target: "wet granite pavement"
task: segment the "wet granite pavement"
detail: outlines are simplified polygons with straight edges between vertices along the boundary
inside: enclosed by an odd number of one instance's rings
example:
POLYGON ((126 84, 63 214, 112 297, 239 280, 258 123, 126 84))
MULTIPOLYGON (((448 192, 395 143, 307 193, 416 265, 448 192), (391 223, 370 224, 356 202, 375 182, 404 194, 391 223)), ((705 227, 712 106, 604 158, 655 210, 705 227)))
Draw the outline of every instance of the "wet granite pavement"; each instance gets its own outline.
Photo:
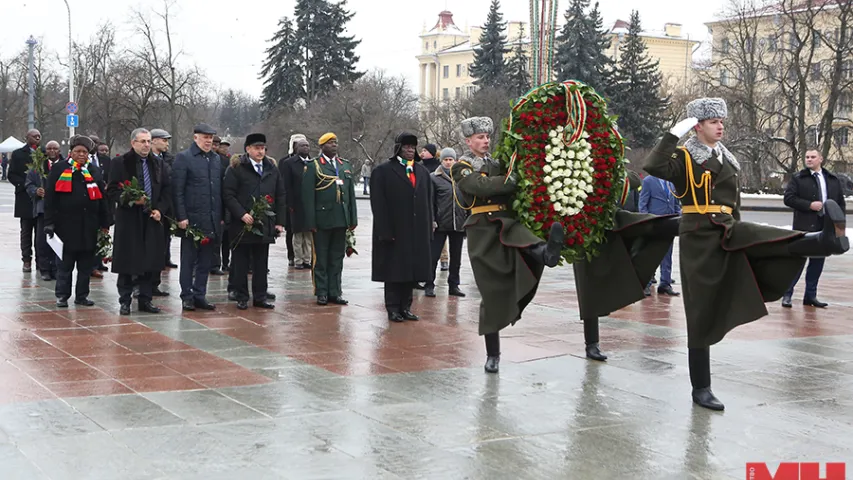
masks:
POLYGON ((389 325, 382 307, 382 285, 370 282, 370 221, 367 202, 359 202, 358 256, 345 260, 344 291, 350 306, 317 307, 311 294, 310 272, 288 269, 283 243, 272 248, 270 289, 278 295, 275 311, 239 310, 225 299, 225 277, 210 277, 210 300, 218 304, 217 312, 180 313, 178 270, 169 271, 163 283, 173 296, 159 300, 163 314, 119 316, 114 274, 92 280, 94 307, 54 308, 53 284, 20 272, 17 220, 12 219, 7 185, 0 184, 0 244, 5 252, 0 271, 6 286, 0 293, 0 479, 592 479, 743 479, 746 462, 853 461, 853 276, 853 255, 829 260, 821 281, 820 297, 832 305, 822 312, 796 304, 790 311, 770 304, 771 316, 738 329, 712 351, 715 393, 726 403, 727 412, 717 413, 694 407, 690 401, 684 317, 680 299, 655 296, 602 320, 602 345, 611 356, 606 364, 583 359, 583 341, 570 267, 547 271, 537 299, 519 323, 503 332, 501 374, 494 376, 483 373, 484 347, 476 331, 478 297, 466 259, 462 272, 464 299, 447 296, 445 273, 438 278, 437 298, 425 298, 417 291, 414 309, 422 321, 389 325))

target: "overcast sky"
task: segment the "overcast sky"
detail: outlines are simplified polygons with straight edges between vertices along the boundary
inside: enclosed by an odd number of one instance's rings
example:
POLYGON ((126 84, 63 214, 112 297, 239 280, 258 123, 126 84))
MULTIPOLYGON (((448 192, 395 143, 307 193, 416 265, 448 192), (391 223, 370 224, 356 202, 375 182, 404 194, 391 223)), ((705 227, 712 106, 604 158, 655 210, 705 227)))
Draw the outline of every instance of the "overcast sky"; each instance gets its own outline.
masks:
MULTIPOLYGON (((183 62, 200 66, 217 86, 241 89, 256 97, 260 94, 262 83, 256 76, 264 59, 264 52, 281 16, 292 16, 295 0, 177 0, 173 6, 175 39, 184 52, 183 62)), ((419 36, 424 25, 431 29, 441 10, 448 8, 453 12, 455 23, 461 28, 484 23, 491 0, 348 0, 348 7, 355 15, 348 28, 362 42, 356 51, 361 57, 358 67, 363 70, 380 68, 396 75, 404 75, 411 83, 416 81, 418 70, 416 56, 420 48, 419 36)), ((49 50, 59 51, 64 59, 67 55, 67 12, 63 0, 0 0, 0 56, 8 57, 21 50, 30 34, 41 40, 49 50)), ((632 8, 639 9, 644 30, 661 30, 665 22, 681 23, 693 39, 707 40, 708 34, 704 22, 714 19, 722 8, 723 0, 705 0, 701 2, 662 0, 601 0, 601 6, 608 28, 617 19, 628 20, 632 8)), ((162 0, 67 0, 71 6, 73 39, 79 42, 88 40, 102 23, 114 24, 121 44, 129 45, 136 41, 131 34, 133 26, 130 22, 131 8, 162 9, 162 0)), ((506 20, 529 21, 529 4, 523 0, 502 0, 502 11, 506 20)), ((569 0, 560 0, 561 19, 569 0)))

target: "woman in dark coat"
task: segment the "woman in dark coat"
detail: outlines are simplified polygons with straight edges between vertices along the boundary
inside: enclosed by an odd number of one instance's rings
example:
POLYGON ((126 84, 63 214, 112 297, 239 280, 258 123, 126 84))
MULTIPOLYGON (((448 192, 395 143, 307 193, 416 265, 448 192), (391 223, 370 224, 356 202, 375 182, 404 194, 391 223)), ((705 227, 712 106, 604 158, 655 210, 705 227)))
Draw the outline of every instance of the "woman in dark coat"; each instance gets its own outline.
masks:
POLYGON ((411 311, 414 284, 431 280, 430 258, 433 218, 433 185, 429 171, 416 159, 417 136, 402 132, 395 140, 394 154, 388 162, 374 168, 370 183, 370 201, 373 214, 372 257, 372 281, 385 282, 385 302, 389 320, 396 322, 419 319, 411 311))
POLYGON ((94 266, 98 229, 109 229, 109 218, 106 201, 99 185, 103 184, 102 172, 89 162, 89 152, 93 147, 93 142, 87 137, 77 135, 70 140, 71 158, 67 163, 60 162, 51 170, 46 182, 45 195, 45 233, 50 237, 57 235, 63 242, 63 258, 59 262, 55 289, 58 307, 67 308, 71 292, 71 276, 76 263, 78 273, 74 304, 91 306, 95 303, 88 299, 90 274, 94 266))
POLYGON ((165 226, 162 214, 171 209, 171 183, 162 160, 146 149, 142 142, 149 134, 142 130, 132 141, 132 149, 112 162, 107 192, 108 199, 116 205, 114 214, 115 226, 112 272, 119 274, 117 285, 122 314, 129 314, 134 283, 139 284, 139 311, 160 312, 152 304, 154 284, 160 273, 165 267, 165 226), (151 195, 147 206, 119 202, 122 192, 120 185, 135 178, 144 190, 143 157, 149 171, 151 195))
POLYGON ((271 309, 273 305, 267 302, 267 279, 269 247, 283 230, 287 212, 283 180, 279 170, 269 157, 265 157, 266 139, 263 134, 249 134, 246 139, 245 147, 248 153, 241 156, 239 162, 228 169, 224 180, 223 193, 225 207, 230 214, 231 220, 228 232, 233 251, 232 262, 233 287, 237 297, 237 305, 240 310, 248 309, 248 275, 251 258, 253 306, 260 308, 271 309), (257 225, 251 213, 252 205, 258 198, 267 201, 271 210, 276 215, 263 218, 262 225, 257 225), (245 230, 247 225, 251 225, 252 230, 259 230, 261 234, 245 230))

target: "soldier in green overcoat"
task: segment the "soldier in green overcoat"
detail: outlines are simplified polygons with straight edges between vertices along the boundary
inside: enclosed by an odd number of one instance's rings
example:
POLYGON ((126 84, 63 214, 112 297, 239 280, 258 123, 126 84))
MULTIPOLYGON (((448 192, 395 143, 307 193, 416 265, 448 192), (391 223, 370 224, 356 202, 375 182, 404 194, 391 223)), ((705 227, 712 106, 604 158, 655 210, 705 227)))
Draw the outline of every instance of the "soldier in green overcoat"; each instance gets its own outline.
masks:
POLYGON ((465 224, 469 256, 477 287, 482 297, 479 312, 479 334, 485 337, 487 356, 485 370, 490 373, 498 373, 500 353, 500 330, 518 321, 524 309, 533 299, 545 266, 553 267, 558 264, 566 233, 558 222, 552 226, 548 242, 544 242, 516 220, 510 204, 517 181, 513 173, 509 178, 499 162, 488 155, 493 123, 489 117, 474 117, 462 121, 462 132, 469 151, 451 168, 451 176, 461 193, 460 204, 472 213, 465 224))
POLYGON ((346 251, 346 229, 354 230, 358 223, 354 182, 354 170, 349 161, 340 158, 337 154, 338 150, 337 137, 332 133, 326 133, 319 139, 322 154, 312 162, 306 164, 302 185, 302 195, 305 230, 313 232, 314 252, 312 275, 318 305, 326 305, 330 302, 334 304, 345 305, 349 302, 342 297, 342 276, 343 262, 346 251))
MULTIPOLYGON (((643 291, 672 244, 673 238, 678 235, 679 216, 673 215, 663 216, 631 212, 620 208, 615 213, 613 228, 606 233, 605 242, 600 245, 598 255, 591 260, 581 259, 573 263, 574 277, 581 318, 584 324, 584 333, 586 357, 594 360, 603 361, 608 358, 599 348, 599 318, 645 298, 643 291)), ((624 205, 629 188, 636 189, 643 182, 634 171, 628 171, 624 193, 620 203, 624 205)))
POLYGON ((779 300, 801 270, 806 257, 819 257, 843 253, 849 248, 848 238, 844 236, 845 218, 838 204, 830 200, 825 204, 824 226, 822 232, 806 233, 740 221, 739 162, 721 143, 727 110, 723 99, 701 98, 687 105, 687 117, 666 134, 646 159, 644 168, 652 175, 672 182, 682 203, 682 217, 679 237, 681 274, 688 334, 688 358, 694 403, 713 410, 723 410, 724 406, 711 391, 709 346, 720 342, 731 329, 768 315, 764 303, 779 300), (679 138, 691 130, 696 133, 682 147, 678 147, 679 138))

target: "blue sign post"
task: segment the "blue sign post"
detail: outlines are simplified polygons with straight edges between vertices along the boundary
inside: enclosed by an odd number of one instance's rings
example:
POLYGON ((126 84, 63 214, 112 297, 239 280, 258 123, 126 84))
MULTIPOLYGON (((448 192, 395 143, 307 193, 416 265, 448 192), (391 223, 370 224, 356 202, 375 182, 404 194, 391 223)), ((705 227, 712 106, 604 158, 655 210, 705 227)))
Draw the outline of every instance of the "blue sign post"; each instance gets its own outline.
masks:
POLYGON ((79 127, 79 115, 69 114, 66 118, 66 126, 69 128, 74 128, 79 127))

